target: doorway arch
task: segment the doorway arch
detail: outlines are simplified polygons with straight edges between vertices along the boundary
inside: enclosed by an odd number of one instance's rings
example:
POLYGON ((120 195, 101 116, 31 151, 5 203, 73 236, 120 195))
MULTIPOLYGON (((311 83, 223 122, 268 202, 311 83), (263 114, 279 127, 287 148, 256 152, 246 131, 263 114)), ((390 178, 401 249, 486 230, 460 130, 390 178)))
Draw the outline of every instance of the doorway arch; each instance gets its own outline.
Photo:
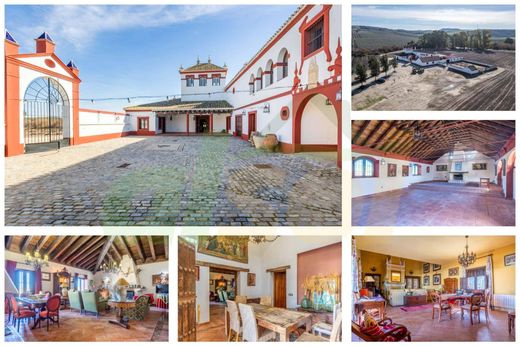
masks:
POLYGON ((516 156, 515 149, 513 149, 509 156, 508 155, 506 166, 506 188, 505 195, 506 199, 513 199, 514 197, 514 178, 515 160, 516 156))
POLYGON ((23 102, 24 102, 24 135, 25 151, 27 152, 33 149, 39 150, 48 148, 49 149, 69 144, 70 134, 70 105, 69 98, 64 88, 57 80, 47 77, 40 77, 35 79, 30 83, 25 91, 23 102))

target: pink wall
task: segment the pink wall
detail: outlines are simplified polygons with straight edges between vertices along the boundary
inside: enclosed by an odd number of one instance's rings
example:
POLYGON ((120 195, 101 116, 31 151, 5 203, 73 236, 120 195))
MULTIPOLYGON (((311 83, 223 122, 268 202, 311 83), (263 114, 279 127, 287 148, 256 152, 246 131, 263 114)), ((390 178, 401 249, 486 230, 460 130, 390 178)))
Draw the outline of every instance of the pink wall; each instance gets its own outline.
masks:
POLYGON ((342 249, 341 242, 334 244, 297 254, 297 301, 300 302, 304 295, 304 290, 302 285, 306 277, 313 275, 336 273, 341 275, 342 271, 341 264, 341 253, 342 249))

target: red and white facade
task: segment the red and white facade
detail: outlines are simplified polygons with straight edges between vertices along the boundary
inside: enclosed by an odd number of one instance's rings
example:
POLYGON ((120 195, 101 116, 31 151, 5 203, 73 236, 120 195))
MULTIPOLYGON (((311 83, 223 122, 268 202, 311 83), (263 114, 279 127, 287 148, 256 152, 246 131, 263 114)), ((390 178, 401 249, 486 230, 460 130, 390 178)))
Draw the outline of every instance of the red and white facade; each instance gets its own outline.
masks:
POLYGON ((80 109, 79 103, 80 99, 79 94, 80 85, 79 70, 72 61, 66 64, 55 54, 55 44, 47 33, 43 33, 36 41, 36 53, 19 54, 19 45, 6 30, 5 47, 5 156, 19 155, 25 153, 28 145, 43 145, 60 142, 66 145, 76 145, 93 141, 118 137, 128 134, 128 117, 123 113, 119 113, 80 109), (38 92, 37 88, 46 85, 53 100, 50 104, 38 99, 33 99, 38 92), (55 132, 49 137, 40 134, 48 131, 46 127, 51 121, 44 122, 46 116, 50 119, 51 114, 58 123, 48 130, 55 132), (39 121, 38 129, 30 129, 31 122, 39 121), (32 131, 40 133, 39 139, 33 135, 33 141, 29 141, 32 131), (39 113, 39 117, 30 118, 34 113, 39 113))
POLYGON ((276 134, 281 144, 281 151, 288 153, 307 151, 338 151, 338 165, 341 165, 341 58, 342 54, 341 37, 341 5, 304 5, 299 8, 278 31, 238 73, 226 86, 229 103, 234 107, 231 118, 231 127, 234 134, 247 140, 252 131, 276 134), (237 92, 248 90, 251 92, 237 92))

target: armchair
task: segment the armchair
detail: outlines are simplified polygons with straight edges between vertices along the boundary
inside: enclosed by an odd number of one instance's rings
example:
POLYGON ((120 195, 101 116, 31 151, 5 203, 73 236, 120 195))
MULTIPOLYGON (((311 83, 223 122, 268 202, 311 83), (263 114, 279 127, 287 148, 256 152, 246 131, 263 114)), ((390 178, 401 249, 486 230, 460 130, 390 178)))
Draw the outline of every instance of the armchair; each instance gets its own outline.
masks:
POLYGON ((365 341, 411 341, 411 335, 406 326, 394 323, 391 318, 385 318, 379 321, 375 321, 368 313, 364 312, 365 320, 362 326, 353 321, 351 329, 353 334, 365 341))
POLYGON ((144 320, 149 311, 149 296, 145 295, 143 295, 138 297, 135 301, 135 307, 124 311, 124 316, 134 320, 144 320))
POLYGON ((107 302, 102 299, 100 295, 96 292, 81 292, 80 294, 82 298, 83 302, 84 310, 85 313, 90 312, 96 314, 96 316, 99 316, 99 313, 105 311, 106 309, 107 302))
POLYGON ((70 290, 68 292, 69 306, 70 310, 75 309, 79 310, 80 314, 82 314, 84 309, 82 298, 79 292, 70 290))

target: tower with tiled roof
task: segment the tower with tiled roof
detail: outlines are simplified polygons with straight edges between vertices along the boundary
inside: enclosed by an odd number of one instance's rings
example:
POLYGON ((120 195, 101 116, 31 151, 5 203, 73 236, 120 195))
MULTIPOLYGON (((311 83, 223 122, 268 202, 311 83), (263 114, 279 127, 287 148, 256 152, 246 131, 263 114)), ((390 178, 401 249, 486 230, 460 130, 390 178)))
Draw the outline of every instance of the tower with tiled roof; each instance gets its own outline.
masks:
POLYGON ((227 65, 220 66, 213 63, 209 57, 207 62, 201 62, 199 58, 197 58, 197 63, 187 68, 180 67, 179 71, 181 79, 181 99, 184 101, 206 101, 224 99, 224 90, 227 73, 227 65))

